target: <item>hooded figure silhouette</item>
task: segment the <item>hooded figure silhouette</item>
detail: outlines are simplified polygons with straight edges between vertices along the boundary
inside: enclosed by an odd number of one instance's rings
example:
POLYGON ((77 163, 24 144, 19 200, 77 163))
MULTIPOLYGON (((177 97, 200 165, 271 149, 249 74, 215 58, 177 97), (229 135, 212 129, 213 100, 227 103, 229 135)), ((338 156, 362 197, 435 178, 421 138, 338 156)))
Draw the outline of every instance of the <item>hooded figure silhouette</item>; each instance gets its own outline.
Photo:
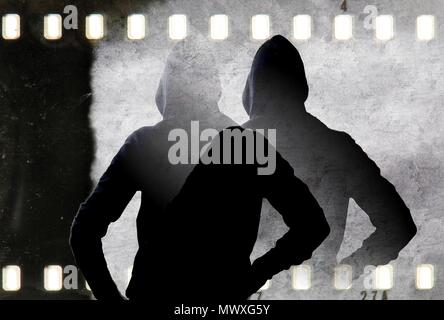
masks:
POLYGON ((212 128, 220 130, 235 123, 219 111, 218 102, 221 92, 221 87, 213 55, 209 49, 193 38, 188 38, 175 45, 167 60, 163 75, 156 96, 156 103, 164 119, 154 126, 141 128, 131 134, 114 158, 92 193, 80 207, 72 225, 70 243, 77 263, 97 299, 118 299, 122 298, 108 270, 102 248, 101 238, 105 236, 108 226, 119 218, 136 191, 141 191, 141 204, 137 219, 137 232, 139 247, 134 263, 131 280, 126 292, 127 297, 134 299, 158 295, 171 290, 169 284, 173 275, 168 273, 163 247, 166 242, 175 240, 174 235, 170 235, 169 218, 164 213, 167 204, 176 196, 189 173, 194 168, 192 164, 172 165, 168 158, 168 152, 174 142, 168 141, 169 133, 174 129, 184 129, 190 137, 190 121, 198 120, 201 129, 212 128))
MULTIPOLYGON (((264 43, 255 55, 243 94, 243 104, 250 119, 243 127, 250 128, 275 128, 277 132, 277 149, 292 166, 297 176, 308 185, 323 209, 331 229, 330 235, 314 254, 312 260, 315 270, 322 271, 325 281, 323 285, 331 287, 331 277, 337 262, 337 255, 343 240, 347 216, 349 200, 353 199, 366 213, 377 230, 363 242, 362 247, 341 262, 351 265, 355 275, 360 275, 365 265, 381 265, 397 258, 400 251, 415 236, 416 228, 408 209, 392 184, 381 176, 380 169, 355 142, 348 134, 330 129, 318 119, 307 112, 304 105, 309 91, 302 59, 297 50, 286 38, 278 35, 264 43)), ((320 273, 313 277, 323 278, 320 273)))

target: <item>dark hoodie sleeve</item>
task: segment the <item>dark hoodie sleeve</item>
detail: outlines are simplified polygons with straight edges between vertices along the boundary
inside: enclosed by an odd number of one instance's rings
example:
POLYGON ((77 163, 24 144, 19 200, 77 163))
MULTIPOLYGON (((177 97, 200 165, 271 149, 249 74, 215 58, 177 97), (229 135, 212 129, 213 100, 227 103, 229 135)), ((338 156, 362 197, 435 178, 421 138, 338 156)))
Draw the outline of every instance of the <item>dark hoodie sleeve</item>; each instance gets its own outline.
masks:
POLYGON ((136 191, 136 185, 130 171, 131 160, 135 155, 135 134, 133 134, 126 141, 112 161, 110 165, 104 173, 95 189, 85 202, 81 204, 71 228, 70 244, 77 264, 84 275, 94 295, 98 299, 123 299, 108 270, 102 247, 102 243, 101 239, 106 235, 108 226, 119 218, 136 191))
POLYGON ((275 247, 265 254, 254 261, 253 266, 253 274, 263 282, 283 270, 289 269, 293 265, 297 265, 310 258, 313 252, 329 234, 330 229, 324 215, 323 211, 305 184, 295 176, 292 167, 277 152, 276 161, 276 170, 271 176, 264 176, 265 188, 265 197, 270 203, 282 216, 289 229, 285 235, 277 241, 275 247))
POLYGON ((364 265, 379 265, 386 264, 397 258, 402 248, 406 246, 416 233, 416 227, 409 210, 393 185, 382 176, 379 168, 355 142, 349 135, 347 139, 348 144, 347 163, 349 163, 347 189, 348 194, 368 216, 371 222, 376 228, 375 232, 363 242, 363 246, 342 262, 351 265, 357 269, 357 274, 363 271, 364 265))

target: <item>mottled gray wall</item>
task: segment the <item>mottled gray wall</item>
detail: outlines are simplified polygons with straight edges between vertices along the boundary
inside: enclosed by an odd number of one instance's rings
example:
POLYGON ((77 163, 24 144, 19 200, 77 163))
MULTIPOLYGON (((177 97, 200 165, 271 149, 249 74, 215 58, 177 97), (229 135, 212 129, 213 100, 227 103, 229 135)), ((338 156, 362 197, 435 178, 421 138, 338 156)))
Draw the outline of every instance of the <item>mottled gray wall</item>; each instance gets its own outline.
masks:
MULTIPOLYGON (((331 128, 348 132, 380 167, 383 175, 393 183, 411 210, 418 227, 418 235, 402 252, 395 263, 395 287, 388 294, 389 299, 431 299, 444 298, 443 270, 444 266, 444 229, 443 134, 444 113, 443 108, 444 65, 441 60, 444 53, 444 4, 441 0, 367 1, 349 0, 348 14, 354 15, 354 39, 344 42, 334 41, 332 33, 333 16, 340 14, 339 1, 329 0, 291 1, 208 0, 204 1, 167 1, 145 6, 140 12, 145 13, 149 20, 149 33, 145 40, 133 42, 126 40, 124 27, 113 27, 107 39, 96 43, 92 79, 93 100, 91 118, 96 140, 96 158, 91 173, 93 179, 97 180, 129 133, 141 126, 153 124, 161 119, 154 102, 154 97, 167 54, 174 42, 167 38, 167 16, 176 13, 186 13, 190 20, 189 33, 201 34, 208 39, 208 19, 211 14, 224 13, 230 16, 231 34, 227 41, 212 43, 216 52, 223 85, 223 95, 220 101, 220 109, 241 124, 247 119, 241 104, 241 94, 253 55, 262 42, 250 39, 250 17, 259 13, 269 14, 272 22, 272 33, 291 37, 291 20, 294 15, 303 13, 313 15, 313 37, 308 41, 300 42, 294 41, 304 60, 310 88, 307 109, 331 128), (392 14, 395 19, 395 39, 384 43, 375 41, 373 31, 364 28, 364 7, 369 4, 376 5, 381 14, 392 14), (432 290, 422 292, 415 289, 414 280, 415 266, 420 263, 431 263, 437 266, 437 286, 432 290), (437 39, 430 42, 418 42, 415 37, 415 19, 420 14, 435 14, 437 21, 437 39)), ((110 227, 104 246, 111 270, 123 291, 126 284, 127 270, 137 249, 135 219, 140 198, 136 196, 119 221, 110 227)), ((371 228, 369 220, 355 204, 351 202, 344 243, 338 256, 346 256, 358 247, 371 228)), ((304 298, 291 290, 287 271, 273 278, 273 287, 261 296, 267 299, 280 298, 285 299, 304 298)), ((264 217, 265 225, 276 228, 261 231, 255 255, 264 251, 283 229, 282 222, 274 212, 264 217)), ((362 278, 355 281, 353 288, 345 293, 307 293, 306 298, 338 298, 361 299, 362 278)))

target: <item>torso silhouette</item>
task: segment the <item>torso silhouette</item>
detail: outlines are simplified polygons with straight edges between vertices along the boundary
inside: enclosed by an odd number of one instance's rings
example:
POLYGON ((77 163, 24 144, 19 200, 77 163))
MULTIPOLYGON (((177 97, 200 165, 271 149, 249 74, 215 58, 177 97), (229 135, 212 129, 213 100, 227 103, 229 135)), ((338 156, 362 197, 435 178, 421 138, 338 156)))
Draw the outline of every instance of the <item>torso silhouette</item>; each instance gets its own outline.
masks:
POLYGON ((350 148, 358 147, 352 145, 352 140, 344 134, 330 130, 317 119, 308 114, 301 114, 297 116, 304 118, 299 120, 286 114, 285 119, 267 118, 257 118, 246 123, 245 127, 254 129, 259 128, 275 128, 277 132, 277 149, 292 166, 296 176, 305 182, 323 209, 331 229, 330 235, 316 251, 315 255, 320 256, 323 264, 332 266, 336 266, 336 256, 343 239, 347 215, 348 204, 350 197, 350 190, 347 190, 352 169, 350 148))
MULTIPOLYGON (((178 227, 188 230, 189 223, 185 223, 178 217, 172 217, 164 213, 167 206, 179 192, 189 174, 194 166, 193 164, 184 164, 172 165, 168 160, 168 150, 172 143, 167 143, 170 130, 174 128, 182 128, 186 130, 190 138, 190 122, 172 119, 164 121, 153 127, 141 129, 136 136, 140 136, 141 152, 138 157, 141 165, 137 166, 137 184, 140 184, 141 196, 141 205, 137 219, 139 250, 136 257, 133 269, 133 275, 126 294, 130 298, 139 298, 143 296, 163 293, 168 294, 181 290, 189 276, 181 271, 187 260, 177 259, 179 252, 175 249, 175 245, 179 245, 182 241, 177 232, 178 227)), ((199 123, 201 130, 208 128, 222 129, 233 124, 233 121, 219 112, 200 119, 199 123)), ((186 212, 182 212, 184 218, 189 216, 186 212)))
MULTIPOLYGON (((335 131, 328 128, 317 119, 309 114, 301 114, 296 115, 286 114, 281 118, 259 117, 246 123, 245 127, 254 129, 259 128, 274 128, 277 132, 277 149, 293 168, 296 174, 309 188, 323 209, 331 229, 330 234, 320 247, 315 251, 312 260, 307 262, 315 267, 313 282, 323 282, 326 286, 331 287, 334 267, 338 264, 336 257, 343 240, 347 217, 349 199, 353 197, 354 191, 359 192, 356 188, 362 179, 364 184, 368 182, 365 175, 370 172, 361 172, 358 165, 369 166, 368 171, 374 171, 373 174, 379 174, 376 166, 347 134, 335 131)), ((268 211, 273 209, 267 205, 264 209, 268 211)), ((379 221, 373 221, 377 226, 379 221)))
MULTIPOLYGON (((194 165, 190 164, 172 165, 168 158, 168 150, 174 142, 168 142, 168 135, 171 130, 180 128, 189 133, 191 119, 167 119, 154 126, 141 128, 132 134, 114 158, 111 164, 100 180, 94 192, 80 208, 73 226, 71 243, 76 254, 76 259, 97 298, 108 298, 106 290, 110 284, 108 280, 104 280, 93 267, 93 263, 103 266, 103 262, 98 262, 96 255, 103 255, 101 248, 91 251, 93 246, 92 242, 98 240, 105 235, 108 225, 119 218, 136 191, 141 191, 141 203, 137 219, 137 231, 139 247, 134 263, 131 280, 127 292, 127 297, 135 299, 147 296, 153 296, 180 288, 171 289, 170 282, 173 278, 176 283, 176 275, 170 273, 170 264, 165 253, 170 240, 178 238, 172 233, 176 221, 165 215, 165 207, 178 193, 194 165)), ((199 122, 201 129, 210 128, 221 129, 234 123, 229 118, 220 113, 203 114, 199 122)), ((180 279, 176 284, 180 286, 180 279)))
MULTIPOLYGON (((199 164, 192 171, 179 194, 172 202, 167 211, 168 225, 173 227, 172 237, 175 241, 164 246, 166 254, 164 261, 171 261, 172 271, 178 276, 172 286, 180 284, 186 292, 186 298, 199 301, 243 300, 255 292, 269 279, 275 274, 310 257, 313 251, 325 238, 328 233, 328 227, 323 212, 305 184, 296 177, 287 161, 277 154, 275 164, 275 170, 269 174, 258 174, 259 162, 236 164, 219 163, 199 164), (277 241, 276 246, 250 264, 250 256, 256 242, 263 199, 267 199, 282 216, 290 231, 277 241)), ((209 149, 220 147, 221 159, 225 151, 221 136, 230 130, 244 130, 242 127, 224 129, 215 139, 209 149)), ((230 143, 231 155, 235 152, 234 144, 230 143)), ((245 157, 247 150, 244 143, 242 153, 245 157)), ((177 295, 183 301, 185 296, 181 293, 177 295)), ((268 151, 272 152, 269 144, 268 151)), ((169 263, 165 267, 170 268, 169 263)), ((174 297, 174 293, 168 297, 174 297)))

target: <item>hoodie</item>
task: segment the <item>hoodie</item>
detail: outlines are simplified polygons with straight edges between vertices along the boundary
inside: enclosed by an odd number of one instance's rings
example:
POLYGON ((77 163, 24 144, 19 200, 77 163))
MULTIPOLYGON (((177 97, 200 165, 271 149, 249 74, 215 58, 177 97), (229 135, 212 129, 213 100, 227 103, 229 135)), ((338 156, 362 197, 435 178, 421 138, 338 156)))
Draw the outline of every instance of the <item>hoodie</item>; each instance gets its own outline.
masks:
POLYGON ((89 197, 81 204, 71 227, 70 244, 77 263, 97 299, 118 299, 122 298, 109 272, 103 253, 101 239, 106 235, 108 226, 119 218, 136 192, 141 191, 141 203, 137 218, 137 235, 139 247, 134 263, 131 280, 126 293, 129 299, 169 291, 168 284, 174 276, 167 273, 164 267, 165 263, 163 249, 172 236, 169 232, 171 223, 164 213, 167 205, 177 194, 194 165, 190 164, 172 165, 168 158, 169 149, 175 142, 168 139, 170 132, 175 129, 182 129, 190 136, 190 121, 199 121, 200 129, 211 128, 219 130, 234 124, 232 120, 220 112, 217 105, 221 90, 218 74, 211 51, 190 37, 175 45, 168 57, 156 96, 157 106, 164 119, 154 126, 142 127, 130 135, 113 159, 89 197))
MULTIPOLYGON (((230 127, 220 132, 208 149, 207 153, 218 152, 224 159, 227 151, 231 149, 229 157, 242 149, 242 163, 206 163, 201 156, 201 161, 192 171, 178 195, 168 206, 168 215, 178 228, 173 232, 181 241, 176 243, 167 252, 173 252, 178 264, 176 272, 182 273, 181 283, 186 289, 186 298, 195 301, 215 302, 245 299, 257 292, 264 283, 278 273, 302 262, 311 257, 313 251, 319 246, 329 233, 329 228, 322 210, 306 185, 294 175, 294 171, 285 159, 276 153, 275 171, 260 175, 258 168, 263 165, 256 152, 256 160, 249 162, 247 153, 252 151, 247 144, 248 137, 240 144, 226 139, 226 135, 230 137, 236 132, 248 134, 242 127, 230 127), (288 229, 276 242, 274 247, 251 263, 250 258, 257 239, 262 207, 266 199, 281 215, 288 229)), ((265 143, 264 148, 269 153, 273 152, 273 146, 258 135, 262 133, 249 131, 257 149, 260 141, 265 143)), ((175 297, 184 302, 185 297, 180 295, 175 297)))
POLYGON ((275 111, 286 112, 305 111, 304 104, 308 96, 309 88, 307 83, 303 61, 297 49, 285 38, 278 35, 263 44, 258 50, 253 61, 250 72, 247 79, 242 98, 244 108, 250 118, 262 116, 274 116, 275 111))
MULTIPOLYGON (((352 265, 355 276, 359 276, 363 271, 365 265, 375 265, 386 264, 397 257, 401 249, 412 239, 417 231, 409 210, 392 184, 382 176, 379 168, 347 133, 330 129, 318 119, 307 112, 304 103, 309 93, 303 62, 300 55, 291 42, 281 36, 276 36, 263 44, 256 53, 244 90, 243 103, 250 119, 244 126, 251 129, 262 128, 275 128, 277 137, 277 149, 294 169, 296 175, 302 179, 313 193, 324 211, 331 230, 329 237, 315 252, 310 263, 321 273, 313 277, 322 282, 321 290, 331 287, 331 278, 334 266, 338 263, 337 256, 343 240, 348 212, 349 201, 353 199, 361 209, 365 212, 376 229, 363 243, 361 247, 340 263, 352 265)), ((372 232, 361 228, 361 232, 372 232)), ((264 210, 272 212, 267 206, 264 210)))

